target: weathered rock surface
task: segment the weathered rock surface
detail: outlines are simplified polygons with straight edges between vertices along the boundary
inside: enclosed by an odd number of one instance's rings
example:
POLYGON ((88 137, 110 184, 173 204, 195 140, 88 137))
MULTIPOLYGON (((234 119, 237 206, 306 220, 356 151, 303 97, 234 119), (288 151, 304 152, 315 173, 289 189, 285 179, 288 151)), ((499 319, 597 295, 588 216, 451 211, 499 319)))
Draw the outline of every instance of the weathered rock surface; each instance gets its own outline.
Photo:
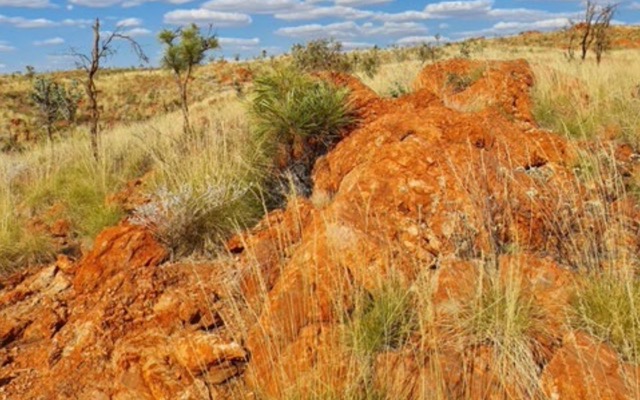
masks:
POLYGON ((150 233, 138 227, 123 225, 105 231, 97 239, 93 250, 75 264, 62 256, 57 263, 23 279, 20 283, 0 292, 0 399, 209 399, 216 390, 214 386, 241 374, 248 358, 245 350, 228 336, 219 312, 220 304, 214 285, 220 282, 214 268, 183 265, 160 267, 167 255, 165 249, 156 242, 150 233))
POLYGON ((571 169, 576 163, 575 150, 557 135, 538 129, 532 117, 530 91, 534 79, 526 61, 479 62, 455 60, 427 67, 417 80, 415 93, 396 100, 382 99, 353 77, 336 74, 319 75, 352 89, 352 101, 362 122, 315 164, 313 197, 291 201, 286 209, 271 212, 257 227, 232 239, 227 246, 233 257, 212 265, 165 265, 166 252, 145 229, 124 224, 101 233, 92 251, 75 263, 61 256, 56 264, 35 273, 18 274, 0 285, 0 399, 194 399, 305 396, 341 393, 360 366, 343 345, 343 321, 355 309, 359 293, 371 293, 392 278, 408 288, 427 275, 435 321, 433 342, 417 340, 402 348, 386 349, 375 357, 367 374, 371 386, 391 398, 531 398, 578 399, 596 392, 606 399, 632 399, 633 387, 639 387, 636 370, 619 362, 610 348, 568 331, 563 313, 572 293, 573 267, 582 262, 567 251, 565 238, 575 226, 590 226, 589 238, 624 238, 629 248, 639 245, 632 217, 613 225, 587 224, 595 209, 631 214, 624 200, 612 197, 603 203, 590 188, 577 184, 571 169), (516 285, 542 314, 543 329, 534 331, 529 349, 537 374, 534 385, 524 386, 512 380, 492 343, 469 343, 445 324, 472 300, 488 259, 493 263, 499 281, 516 285))
MULTIPOLYGON (((352 101, 364 121, 315 165, 312 206, 302 201, 277 214, 280 220, 247 234, 243 269, 246 282, 263 282, 245 286, 245 297, 265 299, 254 308, 258 316, 246 343, 252 357, 247 373, 248 384, 274 398, 301 393, 317 393, 318 388, 291 387, 314 381, 302 377, 315 371, 337 389, 343 383, 351 360, 331 338, 338 336, 342 319, 353 307, 360 290, 372 291, 390 276, 400 274, 407 287, 424 271, 431 271, 434 284, 433 304, 440 322, 471 301, 484 267, 477 262, 493 255, 503 280, 517 280, 520 289, 544 315, 543 328, 532 334, 532 360, 541 370, 553 359, 566 332, 564 311, 571 295, 573 273, 568 269, 582 261, 570 258, 564 239, 571 232, 567 220, 579 226, 592 217, 588 207, 616 208, 615 199, 605 205, 592 199, 598 196, 577 184, 571 169, 576 161, 575 150, 557 135, 538 129, 533 120, 530 93, 534 80, 526 61, 498 62, 450 61, 426 68, 417 80, 415 93, 396 100, 381 99, 351 77, 335 74, 324 77, 352 89, 352 101), (255 257, 252 250, 276 249, 269 257, 255 257), (509 249, 518 249, 511 257, 509 249)), ((440 350, 436 359, 432 349, 425 348, 423 354, 388 353, 377 359, 373 381, 393 398, 429 398, 429 393, 440 393, 455 398, 520 398, 540 395, 539 384, 531 383, 532 390, 505 381, 496 369, 493 348, 462 343, 440 350), (449 372, 438 375, 433 370, 449 372)), ((624 227, 594 226, 591 238, 607 237, 609 229, 633 233, 631 218, 624 227)))

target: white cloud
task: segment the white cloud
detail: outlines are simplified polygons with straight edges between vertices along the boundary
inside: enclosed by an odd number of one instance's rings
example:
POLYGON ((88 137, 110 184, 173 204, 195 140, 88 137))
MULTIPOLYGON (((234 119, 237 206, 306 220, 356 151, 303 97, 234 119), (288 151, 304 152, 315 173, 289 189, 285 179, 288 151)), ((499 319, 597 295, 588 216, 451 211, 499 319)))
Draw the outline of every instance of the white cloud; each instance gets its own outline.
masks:
POLYGON ((221 12, 204 9, 196 9, 184 10, 180 9, 178 10, 170 11, 164 15, 164 22, 168 24, 181 25, 192 23, 203 25, 211 24, 217 27, 244 26, 251 24, 252 20, 249 15, 240 13, 221 12))
POLYGON ((359 25, 352 21, 345 21, 325 25, 317 24, 311 24, 292 27, 279 28, 275 33, 279 35, 297 38, 309 39, 321 37, 330 37, 338 39, 346 39, 359 37, 376 36, 402 36, 420 34, 426 33, 428 29, 422 24, 414 22, 386 22, 381 25, 375 25, 369 22, 359 25))
POLYGON ((43 18, 29 19, 22 17, 7 17, 0 14, 0 24, 10 25, 16 28, 32 29, 37 28, 49 28, 61 26, 85 26, 91 24, 91 20, 71 19, 66 19, 58 22, 43 18))
POLYGON ((170 4, 179 5, 188 3, 194 0, 68 0, 69 3, 74 5, 87 7, 98 8, 102 8, 115 6, 128 7, 133 7, 141 5, 145 3, 152 2, 162 2, 170 4))
POLYGON ((446 37, 441 37, 437 38, 434 36, 410 36, 404 37, 395 42, 399 45, 413 45, 425 43, 446 42, 450 40, 446 37))
POLYGON ((373 43, 363 42, 356 42, 344 41, 346 42, 342 42, 343 48, 346 50, 353 50, 360 49, 371 48, 375 46, 373 43))
POLYGON ((124 35, 132 37, 137 37, 148 36, 152 34, 151 30, 143 28, 137 27, 127 30, 120 32, 124 35))
POLYGON ((363 6, 383 4, 389 3, 395 0, 335 0, 335 4, 337 5, 350 6, 363 6))
POLYGON ((361 32, 361 27, 354 22, 339 22, 326 25, 316 24, 311 24, 292 27, 286 27, 278 29, 275 33, 279 35, 298 38, 310 38, 325 37, 342 38, 357 37, 361 32))
POLYGON ((47 39, 39 41, 35 41, 34 40, 33 45, 38 46, 51 46, 60 45, 65 43, 64 39, 60 37, 55 37, 53 38, 47 39))
POLYGON ((221 46, 238 47, 257 47, 260 43, 260 38, 252 38, 248 39, 242 38, 236 38, 220 37, 219 42, 221 46))
POLYGON ((429 4, 425 8, 423 11, 434 16, 447 17, 452 17, 471 16, 478 15, 478 13, 485 13, 492 9, 493 0, 475 0, 471 1, 447 1, 429 4))
POLYGON ((350 19, 357 19, 366 18, 372 16, 374 13, 370 11, 356 9, 351 7, 337 6, 332 6, 330 7, 319 7, 303 8, 296 11, 292 11, 274 14, 276 18, 286 20, 309 20, 327 18, 350 19))
POLYGON ((514 34, 525 31, 537 30, 541 31, 558 29, 566 27, 569 25, 569 18, 553 18, 551 19, 542 20, 531 22, 506 22, 502 21, 495 24, 490 28, 472 31, 458 32, 456 36, 465 37, 473 37, 489 35, 505 35, 514 34))
POLYGON ((15 50, 15 47, 11 46, 6 42, 4 41, 0 41, 0 52, 7 52, 15 50))
POLYGON ((141 26, 143 21, 139 18, 127 18, 121 20, 116 23, 116 27, 121 28, 130 28, 137 27, 141 26))
POLYGON ((56 7, 48 0, 0 0, 0 7, 13 7, 34 8, 39 8, 56 7))
POLYGON ((295 10, 303 4, 297 0, 209 0, 201 6, 206 9, 218 11, 229 11, 253 14, 270 14, 280 12, 285 12, 295 10))

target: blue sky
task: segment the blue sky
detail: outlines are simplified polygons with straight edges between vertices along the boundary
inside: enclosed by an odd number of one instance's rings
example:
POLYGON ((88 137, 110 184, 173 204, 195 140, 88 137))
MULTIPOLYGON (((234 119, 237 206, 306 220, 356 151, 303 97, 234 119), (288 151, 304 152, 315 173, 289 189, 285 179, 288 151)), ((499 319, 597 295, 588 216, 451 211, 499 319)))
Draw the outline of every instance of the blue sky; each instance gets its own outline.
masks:
MULTIPOLYGON (((371 46, 405 45, 430 40, 438 33, 446 39, 457 40, 471 36, 485 36, 506 35, 525 30, 548 30, 566 26, 569 18, 578 18, 581 0, 474 0, 470 1, 384 0, 0 0, 0 73, 24 70, 25 65, 33 65, 38 70, 66 69, 74 66, 68 55, 72 47, 83 52, 89 48, 91 40, 90 22, 97 17, 101 18, 105 30, 119 29, 137 39, 143 46, 153 65, 157 65, 161 50, 155 36, 163 28, 175 28, 193 21, 205 27, 211 23, 221 40, 222 48, 216 55, 232 57, 237 54, 247 57, 259 54, 263 49, 272 55, 288 50, 292 44, 320 37, 333 37, 343 42, 348 49, 371 46)), ((616 19, 618 23, 640 24, 640 1, 622 1, 616 19)), ((117 55, 107 62, 111 66, 137 66, 137 62, 124 45, 117 55)))

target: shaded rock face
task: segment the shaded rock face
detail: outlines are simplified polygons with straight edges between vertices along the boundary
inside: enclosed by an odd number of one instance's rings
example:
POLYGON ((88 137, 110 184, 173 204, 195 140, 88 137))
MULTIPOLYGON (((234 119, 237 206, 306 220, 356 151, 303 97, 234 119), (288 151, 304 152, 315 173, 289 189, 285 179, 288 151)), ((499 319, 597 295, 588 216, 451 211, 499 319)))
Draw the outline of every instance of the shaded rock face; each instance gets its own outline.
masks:
MULTIPOLYGON (((15 275, 0 284, 0 399, 177 399, 318 397, 347 391, 359 363, 344 345, 344 326, 363 293, 374 293, 384 281, 397 281, 408 289, 426 278, 433 319, 443 323, 433 327, 436 340, 458 337, 445 325, 473 300, 487 262, 498 272, 496 279, 516 285, 544 315, 541 329, 530 333, 535 384, 524 387, 514 380, 490 343, 468 343, 463 340, 442 340, 443 345, 410 337, 408 346, 384 349, 373 358, 366 373, 369 386, 391 398, 462 398, 483 399, 530 398, 579 399, 596 392, 608 399, 631 399, 638 372, 619 362, 612 350, 566 330, 563 310, 570 300, 573 274, 569 268, 582 262, 567 250, 565 237, 581 226, 590 226, 590 238, 624 238, 631 249, 638 243, 632 215, 614 225, 589 224, 594 205, 624 215, 630 208, 616 198, 604 203, 575 181, 571 168, 577 160, 572 148, 556 135, 538 129, 531 116, 532 74, 526 62, 480 62, 455 60, 427 67, 419 76, 414 93, 396 100, 382 99, 356 79, 339 73, 319 76, 351 89, 351 100, 362 122, 315 164, 311 199, 293 198, 285 209, 271 212, 255 228, 230 240, 227 247, 234 258, 209 265, 163 264, 168 255, 147 230, 125 224, 106 230, 97 238, 93 250, 76 263, 61 256, 55 264, 38 271, 15 275)), ((586 239, 575 235, 572 246, 586 239)))
POLYGON ((123 225, 105 231, 97 239, 93 250, 76 264, 61 256, 57 263, 23 279, 0 293, 0 399, 207 399, 217 395, 213 387, 243 373, 248 354, 239 344, 228 338, 219 311, 219 298, 213 284, 220 281, 212 267, 182 266, 158 267, 167 257, 167 251, 156 242, 150 233, 138 227, 123 225))

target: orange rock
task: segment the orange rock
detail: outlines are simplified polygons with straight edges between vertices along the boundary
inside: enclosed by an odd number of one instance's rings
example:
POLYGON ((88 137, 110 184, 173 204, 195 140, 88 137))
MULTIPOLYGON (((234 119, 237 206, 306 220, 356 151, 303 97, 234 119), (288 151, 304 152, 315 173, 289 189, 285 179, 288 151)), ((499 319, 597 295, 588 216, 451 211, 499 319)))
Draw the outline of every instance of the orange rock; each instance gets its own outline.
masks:
POLYGON ((143 228, 124 224, 120 226, 108 229, 103 232, 96 238, 93 250, 83 258, 79 265, 73 282, 76 290, 82 292, 93 290, 98 285, 120 271, 124 268, 134 269, 155 267, 167 257, 167 250, 155 241, 152 234, 143 228))
POLYGON ((557 351, 550 363, 546 366, 542 375, 542 385, 546 394, 549 398, 573 400, 592 398, 611 400, 625 400, 638 398, 638 381, 636 375, 632 381, 627 381, 623 373, 623 369, 615 352, 607 345, 603 343, 598 343, 584 334, 568 334, 564 339, 562 348, 557 351))

